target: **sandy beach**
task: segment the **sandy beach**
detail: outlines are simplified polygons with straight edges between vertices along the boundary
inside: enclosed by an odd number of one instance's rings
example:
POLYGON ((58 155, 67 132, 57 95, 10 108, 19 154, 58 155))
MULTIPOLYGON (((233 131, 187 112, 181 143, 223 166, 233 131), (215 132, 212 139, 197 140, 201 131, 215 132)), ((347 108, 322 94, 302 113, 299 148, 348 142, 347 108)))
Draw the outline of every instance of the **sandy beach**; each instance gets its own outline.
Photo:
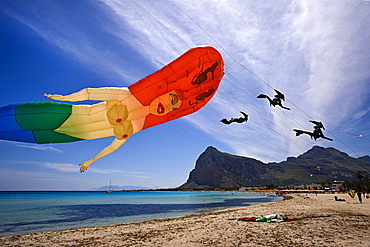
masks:
MULTIPOLYGON (((0 246, 177 246, 308 246, 370 246, 370 199, 363 199, 363 204, 348 204, 344 202, 335 201, 333 194, 316 195, 295 195, 293 199, 255 206, 241 208, 175 218, 114 225, 65 230, 4 237, 0 237, 0 246), (271 223, 263 222, 237 221, 238 218, 266 215, 277 214, 298 219, 297 221, 271 223)), ((338 198, 342 198, 349 202, 358 202, 357 197, 351 198, 345 194, 337 194, 338 198)))

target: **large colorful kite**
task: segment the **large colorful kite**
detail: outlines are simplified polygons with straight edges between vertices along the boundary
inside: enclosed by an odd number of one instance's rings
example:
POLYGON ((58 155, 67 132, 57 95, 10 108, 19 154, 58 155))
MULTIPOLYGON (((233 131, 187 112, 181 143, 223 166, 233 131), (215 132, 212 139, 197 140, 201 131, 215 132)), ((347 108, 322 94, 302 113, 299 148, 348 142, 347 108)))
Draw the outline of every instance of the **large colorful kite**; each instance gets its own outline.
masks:
POLYGON ((85 171, 92 162, 115 151, 131 136, 141 130, 179 118, 197 111, 207 103, 214 95, 224 74, 223 70, 224 62, 219 52, 211 46, 202 46, 191 49, 161 69, 131 85, 127 87, 86 88, 66 96, 51 94, 44 94, 46 98, 61 101, 76 101, 95 100, 103 102, 91 105, 76 105, 52 102, 27 103, 5 106, 0 108, 0 139, 41 144, 70 142, 116 136, 112 143, 93 158, 80 164, 80 172, 85 171))

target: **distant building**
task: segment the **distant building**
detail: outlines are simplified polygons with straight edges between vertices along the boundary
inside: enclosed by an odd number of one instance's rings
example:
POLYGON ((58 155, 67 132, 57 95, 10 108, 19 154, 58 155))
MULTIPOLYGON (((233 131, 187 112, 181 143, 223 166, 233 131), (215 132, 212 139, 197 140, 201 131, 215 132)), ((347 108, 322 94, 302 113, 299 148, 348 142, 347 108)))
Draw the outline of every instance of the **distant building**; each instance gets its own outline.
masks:
POLYGON ((308 188, 311 190, 318 190, 323 189, 321 185, 316 183, 311 183, 313 184, 308 185, 308 188))
POLYGON ((344 182, 345 181, 334 181, 331 185, 331 186, 330 188, 335 191, 340 191, 344 182))
POLYGON ((303 190, 307 187, 304 185, 294 185, 292 188, 296 190, 303 190))
POLYGON ((239 191, 246 191, 248 189, 245 187, 241 187, 240 186, 239 191))

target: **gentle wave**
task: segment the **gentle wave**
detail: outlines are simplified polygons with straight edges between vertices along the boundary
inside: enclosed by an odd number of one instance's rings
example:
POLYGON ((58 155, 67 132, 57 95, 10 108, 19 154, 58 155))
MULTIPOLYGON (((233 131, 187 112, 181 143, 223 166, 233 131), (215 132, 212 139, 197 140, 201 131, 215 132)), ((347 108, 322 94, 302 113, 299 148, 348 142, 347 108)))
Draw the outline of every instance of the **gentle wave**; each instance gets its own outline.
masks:
POLYGON ((238 192, 115 192, 107 194, 100 192, 0 192, 0 236, 5 236, 55 230, 114 224, 134 222, 147 220, 168 218, 215 211, 229 208, 251 206, 281 200, 281 198, 271 194, 248 193, 238 192))

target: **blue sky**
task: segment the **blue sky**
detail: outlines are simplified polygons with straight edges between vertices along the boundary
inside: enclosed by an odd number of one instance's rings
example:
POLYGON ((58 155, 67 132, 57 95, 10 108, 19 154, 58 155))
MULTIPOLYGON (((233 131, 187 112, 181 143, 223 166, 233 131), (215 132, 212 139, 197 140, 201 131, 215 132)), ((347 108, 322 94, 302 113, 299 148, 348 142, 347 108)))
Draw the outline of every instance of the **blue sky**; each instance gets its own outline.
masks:
POLYGON ((370 2, 359 0, 260 1, 246 0, 215 1, 147 0, 130 1, 122 0, 79 1, 45 0, 1 0, 0 5, 0 105, 29 102, 44 102, 43 93, 69 94, 86 87, 128 86, 162 67, 193 47, 200 45, 211 45, 221 53, 225 62, 225 75, 214 98, 202 110, 183 118, 139 132, 130 138, 119 150, 93 163, 86 172, 80 174, 78 164, 92 157, 111 142, 111 138, 63 144, 38 145, 0 140, 0 190, 83 190, 108 185, 110 180, 116 186, 175 187, 185 182, 199 155, 210 145, 221 151, 254 158, 267 162, 280 162, 291 156, 297 156, 315 145, 334 147, 354 157, 370 155, 370 100, 369 96, 370 82, 370 33, 368 26, 370 19, 370 2), (312 140, 307 136, 296 137, 292 128, 313 129, 309 120, 321 120, 327 129, 323 132, 335 141, 312 140), (283 91, 287 99, 284 103, 291 111, 270 107, 266 100, 256 98, 261 92, 273 96, 273 88, 283 91), (222 125, 220 119, 240 116, 241 110, 249 114, 249 121, 245 124, 222 125))

